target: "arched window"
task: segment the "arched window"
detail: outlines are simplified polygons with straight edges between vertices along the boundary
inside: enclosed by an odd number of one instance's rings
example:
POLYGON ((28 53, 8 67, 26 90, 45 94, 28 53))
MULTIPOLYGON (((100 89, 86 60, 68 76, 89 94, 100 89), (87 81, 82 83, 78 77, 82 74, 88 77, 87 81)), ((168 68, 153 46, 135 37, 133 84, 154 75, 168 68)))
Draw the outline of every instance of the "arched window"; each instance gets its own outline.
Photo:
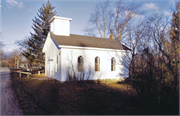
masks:
POLYGON ((116 62, 114 57, 112 58, 111 59, 111 71, 115 71, 115 64, 116 62))
POLYGON ((100 71, 100 59, 101 58, 97 57, 95 59, 95 71, 100 71))
POLYGON ((83 71, 83 64, 84 60, 83 62, 83 58, 84 57, 80 56, 78 58, 78 71, 81 72, 83 71))

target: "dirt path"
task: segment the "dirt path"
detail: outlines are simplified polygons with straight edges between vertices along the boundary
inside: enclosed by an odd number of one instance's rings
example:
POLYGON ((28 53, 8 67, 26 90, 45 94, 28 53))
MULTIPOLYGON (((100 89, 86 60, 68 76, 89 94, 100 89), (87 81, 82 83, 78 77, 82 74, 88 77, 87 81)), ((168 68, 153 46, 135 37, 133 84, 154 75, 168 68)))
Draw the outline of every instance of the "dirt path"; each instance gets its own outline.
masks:
POLYGON ((21 115, 23 114, 21 110, 21 109, 18 108, 18 104, 17 100, 14 99, 13 92, 11 87, 10 76, 10 72, 9 68, 0 68, 0 73, 1 73, 0 77, 1 83, 0 81, 1 87, 1 100, 0 107, 1 105, 1 110, 0 114, 3 115, 21 115))

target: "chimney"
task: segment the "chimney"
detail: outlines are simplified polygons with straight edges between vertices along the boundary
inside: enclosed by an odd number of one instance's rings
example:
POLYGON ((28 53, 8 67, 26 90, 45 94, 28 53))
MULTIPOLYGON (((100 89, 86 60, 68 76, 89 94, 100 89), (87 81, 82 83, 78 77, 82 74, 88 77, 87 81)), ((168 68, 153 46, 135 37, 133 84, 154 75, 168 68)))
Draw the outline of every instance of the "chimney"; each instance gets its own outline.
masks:
POLYGON ((67 18, 62 17, 54 16, 50 19, 51 26, 51 30, 50 31, 54 33, 56 35, 69 36, 70 34, 70 21, 73 19, 67 18))
POLYGON ((110 39, 113 39, 113 35, 111 33, 110 35, 110 39))

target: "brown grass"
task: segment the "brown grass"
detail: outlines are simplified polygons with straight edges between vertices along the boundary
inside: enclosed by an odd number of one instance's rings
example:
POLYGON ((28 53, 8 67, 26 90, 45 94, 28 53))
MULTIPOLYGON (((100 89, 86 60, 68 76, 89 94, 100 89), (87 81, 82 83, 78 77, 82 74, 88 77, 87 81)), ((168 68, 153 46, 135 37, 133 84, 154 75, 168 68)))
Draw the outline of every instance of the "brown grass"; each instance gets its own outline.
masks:
POLYGON ((25 75, 23 78, 19 78, 17 73, 11 73, 12 79, 11 77, 12 86, 15 95, 18 100, 19 105, 25 115, 64 115, 99 115, 97 114, 106 115, 126 115, 139 114, 137 115, 144 114, 156 114, 153 112, 159 112, 154 105, 153 110, 148 108, 147 103, 143 103, 136 95, 132 87, 126 84, 118 84, 114 83, 102 84, 97 84, 93 81, 82 81, 75 84, 72 82, 66 82, 62 83, 56 80, 48 80, 27 79, 25 75))
POLYGON ((42 73, 39 75, 35 73, 36 74, 32 74, 31 73, 30 78, 42 78, 46 77, 45 74, 46 73, 42 73))

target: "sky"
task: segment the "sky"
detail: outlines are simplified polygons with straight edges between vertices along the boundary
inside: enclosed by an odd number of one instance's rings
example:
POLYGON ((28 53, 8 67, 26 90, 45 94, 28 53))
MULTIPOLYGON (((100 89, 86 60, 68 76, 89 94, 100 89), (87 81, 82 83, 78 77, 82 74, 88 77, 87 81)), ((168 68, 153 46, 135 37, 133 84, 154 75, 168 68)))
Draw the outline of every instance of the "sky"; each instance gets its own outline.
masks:
MULTIPOLYGON (((37 14, 43 3, 46 4, 47 0, 0 0, 1 5, 0 6, 0 41, 2 41, 6 45, 2 48, 5 53, 9 53, 16 49, 20 48, 14 43, 18 40, 22 40, 29 36, 30 36, 30 32, 33 32, 32 27, 32 20, 37 14)), ((106 1, 104 0, 49 0, 52 5, 53 6, 54 6, 57 13, 60 17, 72 18, 72 20, 70 24, 70 33, 73 34, 83 35, 86 33, 82 30, 84 30, 87 25, 88 27, 88 22, 92 13, 93 13, 96 5, 98 3, 101 1, 106 1)), ((141 9, 145 11, 148 13, 158 12, 170 17, 171 15, 171 11, 170 7, 174 7, 174 0, 126 0, 126 2, 131 2, 133 1, 137 3, 141 3, 142 4, 141 9)), ((115 2, 115 0, 110 1, 115 2)))

